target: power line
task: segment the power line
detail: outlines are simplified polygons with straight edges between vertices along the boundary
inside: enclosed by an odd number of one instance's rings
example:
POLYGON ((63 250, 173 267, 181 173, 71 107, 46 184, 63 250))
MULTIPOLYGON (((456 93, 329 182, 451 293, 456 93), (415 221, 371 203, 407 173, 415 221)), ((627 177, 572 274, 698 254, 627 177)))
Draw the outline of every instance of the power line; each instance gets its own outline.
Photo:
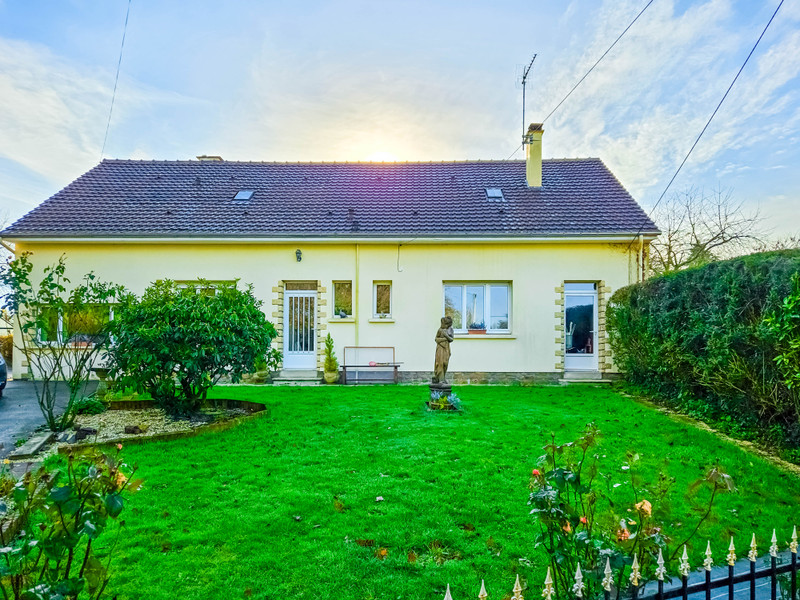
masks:
POLYGON ((579 86, 603 59, 614 47, 641 16, 654 1, 655 0, 649 0, 645 6, 609 47, 567 94, 545 118, 541 123, 545 123, 579 86))
POLYGON ((128 4, 127 8, 118 62, 114 84, 110 108, 101 153, 100 159, 102 162, 107 141, 113 110, 117 88, 125 42, 131 4, 132 0, 128 0, 128 4))
MULTIPOLYGON (((567 94, 550 112, 543 120, 542 125, 546 122, 582 83, 588 76, 614 47, 655 0, 649 0, 642 10, 636 16, 631 22, 600 57, 572 88, 567 94)), ((506 160, 510 160, 519 150, 523 146, 524 142, 522 143, 509 156, 506 160)), ((524 122, 523 127, 524 130, 524 122)))
POLYGON ((675 180, 686 162, 722 105, 764 36, 785 0, 781 0, 771 17, 766 25, 721 99, 684 158, 662 192, 654 206, 650 211, 635 235, 627 247, 626 252, 628 251, 635 240, 641 233, 646 225, 650 217, 660 203, 675 180))

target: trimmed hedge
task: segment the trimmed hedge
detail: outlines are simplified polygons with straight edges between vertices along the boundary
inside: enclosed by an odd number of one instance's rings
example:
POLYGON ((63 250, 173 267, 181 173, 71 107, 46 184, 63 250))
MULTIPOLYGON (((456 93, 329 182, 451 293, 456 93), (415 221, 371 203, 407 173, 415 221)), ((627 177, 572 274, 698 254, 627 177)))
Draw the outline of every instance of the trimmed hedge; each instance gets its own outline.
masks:
POLYGON ((791 250, 750 255, 666 275, 620 289, 611 298, 607 315, 612 350, 617 364, 630 382, 640 385, 660 399, 695 416, 713 421, 729 433, 752 438, 793 450, 791 458, 800 458, 800 392, 788 388, 775 361, 778 351, 775 333, 763 320, 778 310, 792 289, 792 275, 800 271, 800 250, 791 250))

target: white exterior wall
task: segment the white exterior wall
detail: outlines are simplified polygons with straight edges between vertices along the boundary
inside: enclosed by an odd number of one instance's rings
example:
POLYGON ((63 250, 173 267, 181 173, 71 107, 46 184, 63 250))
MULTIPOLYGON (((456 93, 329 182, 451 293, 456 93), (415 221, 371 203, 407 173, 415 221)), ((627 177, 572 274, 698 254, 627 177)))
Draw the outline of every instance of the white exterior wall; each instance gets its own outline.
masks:
MULTIPOLYGON (((210 280, 240 279, 242 283, 253 283, 255 295, 263 300, 266 316, 274 322, 282 307, 276 288, 280 281, 319 281, 323 289, 325 317, 316 326, 331 333, 341 362, 343 346, 394 346, 403 371, 432 371, 435 346, 433 339, 443 310, 443 281, 511 282, 510 331, 508 335, 459 335, 452 345, 451 372, 555 372, 562 359, 557 358, 561 336, 557 289, 566 281, 604 281, 607 299, 613 291, 636 280, 639 244, 578 242, 549 243, 436 243, 416 241, 400 245, 385 243, 120 243, 16 243, 17 252, 30 250, 37 268, 56 262, 62 253, 67 255, 67 274, 74 282, 91 270, 101 279, 119 283, 139 295, 156 279, 192 280, 200 277, 210 280), (355 319, 344 321, 332 317, 334 280, 353 280, 355 319), (392 281, 392 320, 373 319, 373 281, 392 281), (302 250, 302 262, 296 260, 295 250, 302 250)), ((15 353, 14 376, 24 373, 20 353, 15 353)))

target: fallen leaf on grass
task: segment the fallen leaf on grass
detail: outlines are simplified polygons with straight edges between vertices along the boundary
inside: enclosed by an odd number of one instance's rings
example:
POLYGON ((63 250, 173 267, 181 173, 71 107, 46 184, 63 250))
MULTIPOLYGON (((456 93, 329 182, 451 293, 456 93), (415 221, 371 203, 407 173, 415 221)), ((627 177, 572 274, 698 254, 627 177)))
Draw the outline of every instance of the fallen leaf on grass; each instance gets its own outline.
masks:
POLYGON ((381 560, 385 559, 388 555, 388 549, 384 547, 379 547, 375 552, 375 556, 380 560, 381 560))
POLYGON ((408 562, 412 564, 416 563, 418 557, 416 553, 412 550, 409 550, 407 558, 408 558, 408 562))
POLYGON ((334 497, 333 502, 333 506, 336 511, 339 512, 344 512, 346 509, 344 503, 335 496, 334 497))
POLYGON ((375 540, 373 539, 356 539, 355 541, 357 545, 364 547, 371 547, 375 545, 375 540))

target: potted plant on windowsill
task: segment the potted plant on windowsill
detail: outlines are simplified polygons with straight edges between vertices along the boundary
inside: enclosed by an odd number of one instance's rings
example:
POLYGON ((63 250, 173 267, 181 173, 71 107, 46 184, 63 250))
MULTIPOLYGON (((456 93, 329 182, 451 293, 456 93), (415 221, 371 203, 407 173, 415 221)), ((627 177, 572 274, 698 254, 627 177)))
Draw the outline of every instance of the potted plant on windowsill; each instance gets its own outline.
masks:
POLYGON ((478 323, 471 323, 468 327, 468 334, 486 334, 486 328, 484 322, 478 323))
POLYGON ((332 384, 338 382, 339 378, 339 365, 334 352, 334 343, 330 333, 328 333, 325 340, 324 379, 326 383, 332 384))

